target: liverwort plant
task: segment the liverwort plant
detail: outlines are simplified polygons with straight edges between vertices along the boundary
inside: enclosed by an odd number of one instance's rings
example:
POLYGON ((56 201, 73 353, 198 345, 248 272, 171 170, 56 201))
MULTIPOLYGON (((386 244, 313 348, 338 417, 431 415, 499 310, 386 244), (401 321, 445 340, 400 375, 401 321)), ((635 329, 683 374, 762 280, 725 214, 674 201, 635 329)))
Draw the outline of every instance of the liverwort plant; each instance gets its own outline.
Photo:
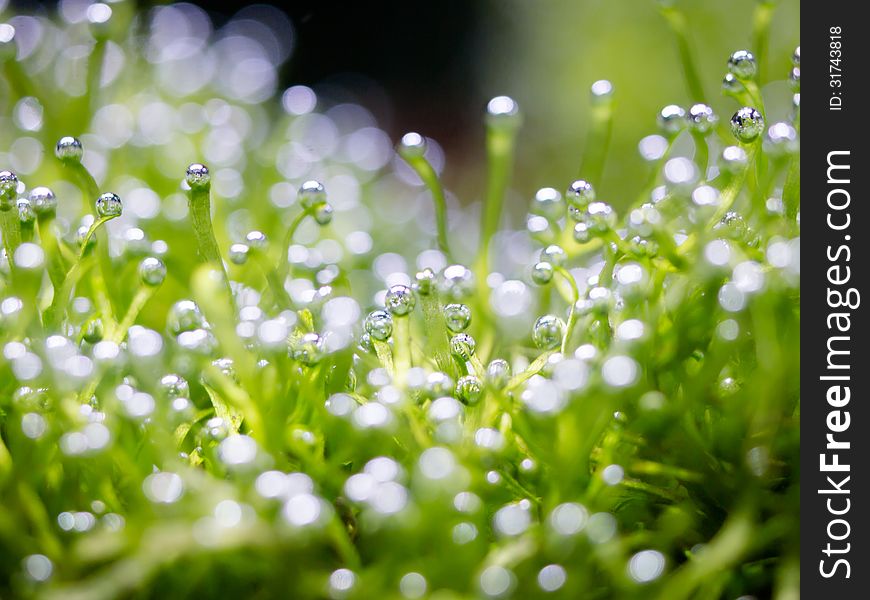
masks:
POLYGON ((276 12, 242 14, 215 32, 206 12, 184 2, 138 14, 125 2, 88 5, 81 18, 21 16, 0 25, 3 83, 0 170, 0 597, 86 599, 250 596, 316 598, 798 598, 799 489, 800 161, 799 47, 788 72, 775 73, 766 37, 774 5, 761 1, 754 17, 751 49, 722 48, 723 102, 702 95, 720 75, 697 70, 686 14, 667 1, 659 5, 675 33, 688 96, 650 115, 638 147, 645 170, 630 198, 616 198, 601 179, 605 166, 624 159, 608 149, 618 92, 607 79, 591 84, 591 125, 577 172, 530 190, 513 175, 522 115, 515 99, 496 95, 482 116, 486 161, 479 211, 467 197, 449 208, 436 138, 408 132, 395 145, 361 105, 332 102, 304 85, 276 91, 277 72, 288 53, 276 12), (508 204, 525 193, 530 200, 524 226, 510 224, 508 204), (790 106, 780 102, 780 80, 793 87, 790 106), (75 44, 81 65, 61 50, 75 44))

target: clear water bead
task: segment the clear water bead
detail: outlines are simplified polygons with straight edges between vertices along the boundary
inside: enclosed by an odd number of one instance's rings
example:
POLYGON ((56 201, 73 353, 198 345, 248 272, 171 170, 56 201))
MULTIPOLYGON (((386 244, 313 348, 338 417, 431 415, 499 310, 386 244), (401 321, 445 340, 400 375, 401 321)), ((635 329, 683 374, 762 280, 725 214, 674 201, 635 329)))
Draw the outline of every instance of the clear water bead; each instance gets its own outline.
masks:
POLYGON ((416 299, 413 292, 410 287, 403 285, 394 285, 388 289, 385 299, 385 302, 388 310, 395 316, 407 316, 414 308, 416 303, 416 299))
POLYGON ((230 262, 236 265, 243 265, 247 262, 250 250, 250 248, 247 244, 241 243, 235 243, 230 246, 228 255, 230 262))
POLYGON ((565 197, 569 206, 575 209, 582 210, 586 209, 589 204, 595 201, 596 197, 592 184, 585 180, 579 179, 574 181, 568 186, 565 197))
POLYGON ((165 264, 159 259, 155 257, 146 257, 140 263, 138 267, 138 272, 141 282, 148 286, 159 286, 165 279, 167 272, 165 264))
POLYGON ((423 157, 426 151, 427 147, 426 141, 424 137, 418 133, 414 132, 409 132, 404 135, 397 146, 397 151, 399 155, 406 159, 410 159, 423 157))
POLYGON ((364 328, 367 334, 376 340, 384 342, 392 335, 393 327, 393 322, 391 314, 384 310, 375 310, 366 317, 364 323, 364 328))
POLYGON ((486 122, 488 126, 496 129, 507 130, 512 130, 517 128, 520 124, 522 119, 518 105, 515 100, 507 96, 498 96, 493 98, 488 102, 486 110, 486 122))
POLYGON ((682 131, 686 124, 686 111, 681 106, 671 104, 662 108, 657 117, 658 124, 662 132, 668 135, 674 135, 682 131))
POLYGON ((46 187, 34 187, 29 194, 29 200, 32 208, 37 216, 49 216, 55 214, 57 207, 57 199, 52 190, 46 187))
POLYGON ((83 148, 82 144, 77 138, 70 136, 64 136, 57 141, 55 148, 55 154, 57 158, 64 162, 77 163, 81 161, 83 154, 83 148))
POLYGON ((703 103, 699 103, 692 106, 689 110, 687 116, 688 123, 691 130, 697 133, 706 134, 710 132, 718 120, 717 116, 711 107, 703 103))
POLYGON ((492 360, 487 366, 486 373, 486 380, 488 385, 495 389, 500 389, 507 385, 511 374, 511 369, 509 364, 506 360, 497 358, 492 360))
POLYGON ((545 187, 538 190, 535 195, 532 204, 532 212, 547 217, 547 218, 556 220, 564 216, 566 206, 561 194, 555 189, 551 187, 545 187))
POLYGON ((531 277, 534 282, 539 285, 546 285, 552 281, 554 273, 554 266, 549 262, 542 261, 535 264, 532 269, 531 277))
POLYGON ((754 141, 764 130, 764 120, 760 112, 751 107, 741 107, 732 117, 730 123, 732 133, 736 138, 742 142, 747 143, 754 141))
POLYGON ((199 189, 209 187, 211 177, 209 169, 206 165, 199 163, 193 163, 188 166, 186 173, 186 181, 191 189, 199 189))
POLYGON ((533 339, 537 347, 546 350, 556 348, 561 344, 565 329, 565 324, 559 317, 552 315, 544 315, 535 322, 533 329, 533 339))
POLYGON ((436 286, 443 299, 447 301, 459 302, 470 296, 474 292, 475 282, 474 276, 470 269, 462 265, 455 264, 444 268, 439 274, 436 282, 436 286))
POLYGON ((308 210, 320 205, 326 203, 327 199, 326 190, 322 183, 315 180, 308 180, 303 183, 298 190, 297 197, 303 209, 308 210))
POLYGON ((102 194, 96 199, 95 208, 97 215, 102 218, 112 218, 120 216, 122 213, 122 202, 120 198, 116 193, 108 192, 102 194))
POLYGON ((313 218, 319 225, 324 226, 328 225, 332 222, 334 211, 333 206, 325 202, 315 206, 314 211, 313 218))
POLYGON ((758 66, 754 55, 749 50, 738 50, 731 54, 728 60, 728 71, 740 79, 745 80, 753 79, 757 75, 758 66))
POLYGON ((457 357, 463 360, 469 360, 475 351, 476 343, 473 337, 465 333, 458 333, 451 338, 450 343, 451 352, 457 357))
POLYGON ((460 378, 457 382, 455 391, 458 398, 465 403, 469 405, 474 405, 479 401, 482 393, 482 382, 474 375, 467 375, 460 378))
POLYGON ((451 332, 456 333, 463 332, 469 327, 472 316, 471 311, 467 305, 454 303, 444 306, 443 313, 447 327, 451 332))

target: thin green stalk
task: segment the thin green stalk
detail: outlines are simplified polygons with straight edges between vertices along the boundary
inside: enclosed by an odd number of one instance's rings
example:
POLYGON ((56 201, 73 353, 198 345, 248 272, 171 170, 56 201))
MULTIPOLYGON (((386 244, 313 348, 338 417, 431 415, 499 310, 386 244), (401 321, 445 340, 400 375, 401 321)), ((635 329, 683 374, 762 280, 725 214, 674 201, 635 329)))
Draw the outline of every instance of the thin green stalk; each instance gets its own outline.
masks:
POLYGON ((37 219, 37 225, 42 246, 46 254, 46 261, 48 274, 54 290, 57 291, 61 288, 66 277, 67 269, 61 254, 60 245, 54 230, 54 216, 50 217, 41 217, 37 219))
POLYGON ((770 34, 770 27, 775 7, 775 2, 768 0, 760 0, 756 5, 753 14, 753 29, 752 40, 753 50, 758 67, 758 80, 761 81, 766 67, 766 62, 768 46, 770 34))
POLYGON ((600 183, 605 165, 613 127, 613 100, 609 95, 605 97, 594 97, 591 118, 590 129, 587 139, 580 175, 596 185, 600 183))
POLYGON ((285 278, 289 273, 289 249, 292 244, 295 234, 305 217, 311 214, 311 209, 304 209, 296 215, 286 231, 282 247, 282 252, 279 261, 278 274, 285 278))
POLYGON ((395 357, 395 367, 397 376, 402 380, 408 371, 412 366, 410 319, 406 316, 396 316, 393 321, 394 325, 393 333, 395 357))
POLYGON ((489 272, 489 253, 491 240, 498 228, 501 219, 503 202, 509 181, 514 154, 518 122, 517 117, 513 116, 512 120, 506 123, 504 119, 488 119, 486 134, 486 144, 488 167, 487 185, 481 222, 481 233, 479 253, 478 286, 486 286, 485 279, 489 272))
POLYGON ((709 145, 707 136, 701 133, 694 131, 691 134, 694 142, 696 153, 695 161, 698 165, 701 171, 701 177, 702 181, 706 181, 709 164, 709 145))
POLYGON ((201 259, 205 262, 211 263, 220 270, 224 271, 223 263, 218 244, 212 227, 210 201, 210 186, 207 184, 203 186, 191 187, 189 194, 189 211, 191 218, 193 230, 201 259))
POLYGON ((2 228, 2 233, 3 241, 9 263, 14 277, 14 263, 13 258, 15 250, 21 243, 20 222, 17 209, 11 208, 8 210, 0 210, 0 228, 2 228))
POLYGON ((661 13, 668 23, 676 38, 679 55, 687 88, 693 102, 705 102, 705 96, 702 83, 688 36, 688 27, 686 17, 678 8, 661 3, 659 7, 661 13))
POLYGON ((570 304, 569 314, 565 332, 561 346, 561 353, 567 355, 570 339, 572 338, 576 323, 577 318, 576 309, 576 304, 579 300, 579 290, 574 278, 564 267, 556 265, 553 271, 558 274, 569 284, 572 294, 572 301, 570 304))
POLYGON ((119 323, 113 329, 107 339, 117 344, 121 342, 125 338, 130 327, 134 324, 137 317, 157 288, 153 286, 142 285, 136 292, 125 314, 119 323))
POLYGON ((423 155, 411 155, 399 152, 406 162, 411 166, 429 190, 432 195, 435 210, 437 233, 437 241, 439 249, 447 256, 448 262, 452 260, 448 242, 447 229, 447 209, 444 191, 435 169, 423 155))
POLYGON ((786 216, 791 220, 795 218, 800 208, 800 156, 797 154, 790 158, 788 169, 783 189, 783 202, 786 216))

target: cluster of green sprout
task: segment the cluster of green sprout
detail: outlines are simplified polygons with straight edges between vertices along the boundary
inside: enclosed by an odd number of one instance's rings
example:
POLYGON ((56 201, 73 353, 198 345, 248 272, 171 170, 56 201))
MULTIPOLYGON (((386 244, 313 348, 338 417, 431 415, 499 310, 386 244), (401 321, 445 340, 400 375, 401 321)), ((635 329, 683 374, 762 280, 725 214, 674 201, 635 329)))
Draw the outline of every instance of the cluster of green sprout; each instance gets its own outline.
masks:
MULTIPOLYGON (((516 101, 499 95, 486 108, 487 183, 479 217, 456 204, 441 184, 436 142, 409 132, 388 155, 378 151, 384 136, 358 106, 317 111, 313 91, 298 85, 284 92, 280 116, 255 96, 223 97, 216 78, 182 98, 160 97, 131 65, 161 73, 168 63, 141 57, 133 31, 186 26, 192 40, 203 15, 188 5, 155 9, 146 23, 122 4, 94 4, 62 28, 71 39, 85 40, 88 86, 66 102, 45 93, 47 72, 15 49, 15 25, 0 24, 0 53, 10 101, 5 144, 24 152, 36 142, 54 145, 55 162, 38 166, 16 157, 33 176, 0 171, 3 255, 0 266, 0 595, 80 599, 207 596, 369 598, 798 598, 799 294, 799 48, 794 55, 792 116, 767 127, 756 58, 746 50, 732 53, 722 90, 737 102, 725 128, 709 105, 666 106, 658 116, 659 132, 640 141, 650 176, 621 215, 596 192, 612 113, 613 87, 604 80, 592 85, 595 122, 579 180, 533 194, 524 232, 502 223, 520 114, 516 101), (83 114, 102 135, 53 137, 83 114), (125 100, 140 111, 135 131, 119 134, 125 100), (129 65, 118 80, 100 74, 120 51, 129 65), (154 130, 153 115, 183 119, 181 132, 154 130), (193 152, 174 172, 163 167, 180 147, 193 152), (389 211, 419 211, 389 227, 389 211), (200 164, 200 148, 220 169, 200 164)), ((267 67, 250 37, 226 35, 267 67)), ((178 52, 209 52, 191 42, 178 52)))

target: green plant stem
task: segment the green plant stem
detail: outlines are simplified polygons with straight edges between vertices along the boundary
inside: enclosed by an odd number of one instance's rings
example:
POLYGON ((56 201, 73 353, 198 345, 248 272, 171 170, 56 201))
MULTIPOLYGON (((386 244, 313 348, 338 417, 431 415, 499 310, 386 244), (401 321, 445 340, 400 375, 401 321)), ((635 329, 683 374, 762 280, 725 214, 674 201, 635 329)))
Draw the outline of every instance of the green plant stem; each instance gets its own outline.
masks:
POLYGON ((93 115, 99 106, 100 94, 100 86, 107 42, 105 38, 100 37, 96 40, 93 48, 88 58, 87 73, 88 73, 87 90, 85 98, 85 106, 88 114, 93 115))
POLYGON ((576 304, 579 300, 579 290, 573 276, 563 266, 554 266, 555 273, 561 276, 569 285, 572 293, 568 319, 565 332, 561 346, 561 353, 566 356, 569 348, 570 339, 573 337, 577 317, 576 310, 576 304))
POLYGON ((402 156, 405 160, 414 170, 429 190, 432 196, 435 210, 438 248, 447 257, 449 262, 453 260, 449 248, 447 230, 447 207, 443 188, 435 170, 426 158, 422 156, 402 156))
POLYGON ((486 278, 489 272, 489 262, 490 242, 500 223, 503 203, 509 180, 513 160, 516 136, 516 128, 502 128, 491 126, 487 128, 486 143, 488 166, 488 174, 486 191, 481 222, 481 234, 479 250, 477 276, 479 289, 482 293, 481 297, 488 297, 486 278))
POLYGON ((296 232, 305 218, 311 214, 311 209, 304 209, 296 215, 288 227, 284 237, 282 248, 282 253, 279 260, 278 274, 283 278, 289 275, 290 270, 289 259, 289 249, 292 244, 296 232))
POLYGON ((393 321, 394 325, 393 337, 394 341, 395 361, 395 366, 397 377, 403 382, 405 376, 408 370, 412 367, 411 342, 410 319, 406 316, 396 316, 393 321))
POLYGON ((392 350, 387 342, 372 339, 372 343, 378 358, 381 364, 393 378, 394 376, 395 378, 396 372, 393 360, 392 350))
POLYGON ((789 159, 788 169, 783 189, 783 202, 786 216, 793 221, 800 209, 800 156, 796 154, 789 159))
POLYGON ((20 221, 17 209, 13 207, 8 210, 0 210, 0 228, 2 228, 2 233, 3 241, 11 271, 14 278, 15 267, 13 258, 15 250, 21 243, 20 221))
POLYGON ((139 313, 157 289, 156 287, 142 285, 136 292, 126 312, 120 322, 113 329, 111 333, 108 337, 108 340, 118 344, 125 338, 129 329, 134 323, 139 313))
POLYGON ((698 165, 701 171, 700 175, 702 181, 706 181, 709 164, 709 144, 707 136, 701 133, 693 131, 691 134, 694 142, 696 154, 695 155, 695 161, 698 165))
POLYGON ((763 82, 763 77, 766 67, 766 63, 771 21, 775 10, 775 2, 768 0, 762 0, 757 2, 753 14, 753 20, 752 49, 756 58, 758 69, 758 80, 763 82))
POLYGON ((590 130, 588 135, 582 164, 579 175, 595 184, 600 184, 604 169, 611 138, 613 123, 613 100, 608 98, 603 100, 597 100, 592 106, 590 130))
POLYGON ((189 210, 194 234, 201 259, 205 262, 211 263, 217 269, 224 271, 224 267, 218 244, 215 237, 211 219, 211 214, 209 185, 191 189, 189 193, 189 210))
POLYGON ((689 39, 687 21, 684 14, 677 7, 660 4, 660 12, 666 20, 676 38, 678 51, 688 91, 693 102, 705 102, 705 95, 689 39))
POLYGON ((211 219, 210 186, 207 185, 191 188, 189 192, 188 203, 192 225, 200 257, 203 261, 210 264, 223 275, 223 281, 232 303, 233 298, 229 283, 229 281, 215 236, 211 219))
POLYGON ((40 239, 44 250, 46 254, 46 262, 48 274, 54 290, 56 292, 60 290, 66 277, 67 268, 64 263, 61 253, 60 246, 54 231, 54 217, 47 218, 38 218, 37 221, 40 239))

